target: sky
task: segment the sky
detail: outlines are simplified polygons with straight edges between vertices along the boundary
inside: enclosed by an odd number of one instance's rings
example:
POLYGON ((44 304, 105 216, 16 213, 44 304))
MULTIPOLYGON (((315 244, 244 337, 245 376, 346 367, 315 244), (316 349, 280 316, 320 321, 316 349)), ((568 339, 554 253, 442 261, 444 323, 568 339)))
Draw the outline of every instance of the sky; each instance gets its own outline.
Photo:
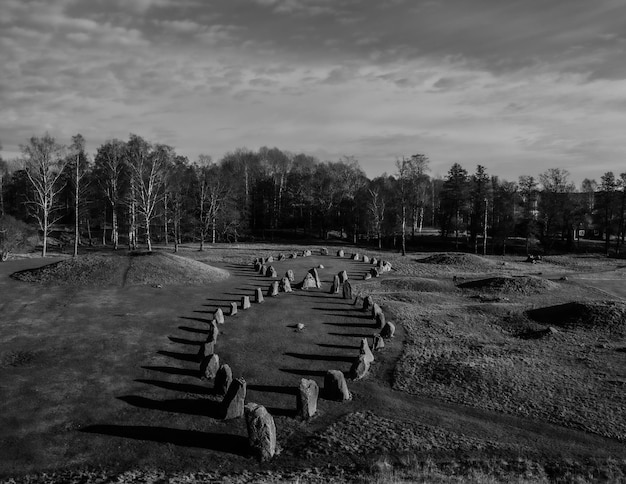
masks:
POLYGON ((432 176, 444 176, 455 161, 472 173, 480 163, 489 173, 514 182, 519 175, 537 175, 552 167, 567 169, 578 186, 585 177, 599 179, 605 171, 626 172, 626 1, 617 0, 0 0, 0 155, 7 160, 20 155, 20 145, 47 132, 66 145, 77 132, 84 135, 91 155, 107 138, 127 139, 132 132, 151 142, 167 143, 194 162, 202 152, 217 161, 227 152, 244 147, 255 150, 262 146, 314 155, 322 161, 337 161, 343 156, 355 156, 369 177, 394 173, 396 159, 420 153, 429 157, 432 176))

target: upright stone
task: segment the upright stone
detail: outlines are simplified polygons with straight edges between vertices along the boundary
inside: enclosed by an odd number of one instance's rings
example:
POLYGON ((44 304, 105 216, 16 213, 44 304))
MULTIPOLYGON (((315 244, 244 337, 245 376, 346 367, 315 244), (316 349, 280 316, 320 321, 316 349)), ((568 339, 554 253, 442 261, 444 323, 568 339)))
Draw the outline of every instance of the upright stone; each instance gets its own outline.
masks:
POLYGON ((362 309, 365 311, 369 310, 373 305, 374 304, 373 297, 370 295, 369 295, 364 298, 363 303, 362 309))
POLYGON ((372 265, 377 265, 378 263, 378 259, 375 257, 373 257, 370 262, 371 262, 372 265))
POLYGON ((258 272, 262 275, 265 275, 267 268, 265 265, 261 265, 258 272))
POLYGON ((380 306, 376 303, 375 303, 370 307, 372 308, 371 312, 371 316, 375 321, 377 313, 382 313, 382 310, 380 306))
POLYGON ((314 276, 309 272, 308 271, 304 279, 301 284, 301 288, 307 290, 311 288, 316 288, 317 286, 314 276))
POLYGON ((346 281, 348 280, 348 275, 346 270, 343 270, 338 274, 339 278, 339 282, 342 284, 346 281))
POLYGON ((368 256, 367 255, 363 255, 362 261, 367 264, 371 263, 370 262, 370 260, 368 256))
POLYGON ((268 297, 274 297, 278 296, 279 290, 279 285, 278 281, 273 281, 268 289, 267 293, 268 297))
POLYGON ((261 461, 266 461, 272 458, 276 452, 276 429, 274 421, 271 415, 267 412, 266 408, 255 403, 248 403, 245 407, 245 414, 249 446, 253 454, 261 461))
POLYGON ((244 413, 244 409, 246 393, 246 382, 242 377, 237 379, 233 380, 221 404, 222 416, 223 419, 230 419, 242 417, 244 413))
POLYGON ((261 268, 262 264, 260 262, 256 261, 254 264, 254 270, 257 272, 259 272, 261 268))
POLYGON ((251 307, 250 298, 249 296, 242 296, 241 301, 241 306, 243 310, 249 309, 251 307))
POLYGON ((327 248, 321 248, 320 251, 320 255, 325 256, 329 255, 327 254, 329 253, 327 248))
POLYGON ((264 266, 265 268, 265 273, 264 271, 263 276, 268 277, 270 277, 270 272, 271 266, 264 266))
POLYGON ((274 257, 271 255, 267 257, 266 262, 269 263, 275 262, 274 261, 274 257))
POLYGON ((286 259, 285 254, 281 253, 278 257, 278 261, 282 261, 286 259))
POLYGON ((372 347, 374 351, 378 351, 384 348, 385 345, 384 340, 380 334, 375 334, 373 337, 373 343, 372 347))
POLYGON ((219 368, 216 374, 214 382, 214 389, 217 395, 226 395, 227 391, 233 380, 232 371, 228 364, 222 364, 219 368))
POLYGON ((219 334, 219 329, 215 320, 216 319, 213 319, 210 324, 207 333, 207 341, 212 341, 216 342, 219 334))
POLYGON ((219 360, 219 356, 215 353, 203 359, 200 366, 201 376, 204 379, 210 380, 215 378, 220 365, 219 360))
POLYGON ((378 328, 382 328, 384 327, 386 323, 386 319, 383 312, 382 311, 377 313, 376 312, 375 319, 376 327, 378 328))
POLYGON ((340 370, 328 370, 324 379, 324 397, 329 400, 342 401, 350 400, 352 398, 347 386, 344 375, 340 370))
POLYGON ((372 277, 371 273, 367 272, 363 277, 364 280, 368 280, 372 279, 372 277))
POLYGON ((345 254, 343 250, 341 249, 337 251, 337 256, 340 257, 344 257, 345 254))
POLYGON ((373 266, 370 270, 370 275, 373 277, 379 277, 379 272, 378 268, 374 267, 373 266))
POLYGON ((340 283, 339 280, 339 276, 337 275, 335 275, 333 279, 333 281, 330 292, 332 294, 338 294, 339 292, 340 283))
POLYGON ((284 276, 288 278, 290 282, 294 282, 295 278, 294 274, 292 269, 289 269, 284 276))
POLYGON ((201 344, 198 355, 200 357, 200 361, 204 361, 204 359, 209 357, 213 354, 215 353, 215 345, 216 341, 212 340, 207 340, 201 344))
POLYGON ((388 321, 383 328, 380 334, 383 338, 388 339, 394 337, 395 331, 395 326, 392 322, 388 321))
POLYGON ((347 279, 343 284, 342 289, 343 295, 343 299, 352 299, 352 288, 350 283, 347 279))
POLYGON ((374 356, 370 349, 369 345, 367 341, 367 338, 363 338, 360 345, 360 349, 359 351, 360 355, 364 356, 367 363, 372 363, 374 360, 374 356))
POLYGON ((215 311, 214 316, 214 320, 219 324, 224 324, 224 316, 223 312, 221 308, 219 308, 215 311))
POLYGON ((314 278, 316 287, 319 288, 321 288, 321 282, 319 276, 319 274, 316 268, 312 268, 309 272, 314 278))
POLYGON ((350 376, 352 380, 359 380, 363 378, 368 372, 370 367, 370 363, 366 359, 364 355, 359 355, 354 361, 351 367, 350 372, 350 376))
POLYGON ((272 278, 276 278, 277 277, 277 273, 274 267, 272 266, 270 266, 268 270, 267 276, 272 278))
POLYGON ((258 303, 263 303, 264 301, 264 300, 261 288, 256 288, 255 293, 255 302, 258 303))
POLYGON ((231 302, 230 305, 230 314, 228 315, 232 316, 236 315, 238 311, 238 307, 236 302, 231 302))
POLYGON ((312 255, 312 254, 311 250, 308 249, 304 251, 303 255, 304 257, 308 257, 312 255))
POLYGON ((360 255, 358 253, 354 253, 352 256, 352 260, 359 261, 360 259, 360 255))
POLYGON ((303 378, 300 382, 297 397, 297 413, 303 420, 307 420, 312 417, 313 417, 316 412, 319 393, 319 388, 317 384, 314 380, 305 379, 303 378))
POLYGON ((287 277, 283 277, 281 280, 280 285, 280 290, 287 293, 292 291, 291 285, 289 280, 287 277))

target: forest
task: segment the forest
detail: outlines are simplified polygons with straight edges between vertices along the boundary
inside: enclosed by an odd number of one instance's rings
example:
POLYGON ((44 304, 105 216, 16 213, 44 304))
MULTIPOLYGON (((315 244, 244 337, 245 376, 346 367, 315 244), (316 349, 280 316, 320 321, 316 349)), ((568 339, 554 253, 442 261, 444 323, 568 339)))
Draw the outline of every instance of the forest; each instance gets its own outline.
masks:
POLYGON ((206 154, 193 161, 176 153, 171 146, 152 142, 132 133, 127 141, 112 139, 99 146, 93 157, 86 152, 84 136, 78 134, 65 146, 47 133, 40 137, 34 136, 21 146, 21 158, 0 161, 0 250, 3 258, 35 237, 44 257, 50 245, 71 247, 99 244, 135 249, 141 246, 151 250, 153 243, 171 245, 176 251, 181 243, 196 242, 202 251, 208 243, 261 240, 338 238, 351 242, 400 251, 435 244, 443 249, 499 254, 577 250, 582 239, 601 241, 597 246, 606 253, 619 253, 625 237, 626 173, 605 172, 598 181, 585 179, 577 189, 567 170, 552 167, 537 176, 523 175, 516 181, 503 180, 479 164, 472 172, 455 162, 444 177, 431 177, 427 155, 412 154, 394 160, 394 172, 369 179, 354 156, 345 156, 336 161, 321 161, 310 155, 263 147, 255 151, 240 147, 216 160, 206 154))

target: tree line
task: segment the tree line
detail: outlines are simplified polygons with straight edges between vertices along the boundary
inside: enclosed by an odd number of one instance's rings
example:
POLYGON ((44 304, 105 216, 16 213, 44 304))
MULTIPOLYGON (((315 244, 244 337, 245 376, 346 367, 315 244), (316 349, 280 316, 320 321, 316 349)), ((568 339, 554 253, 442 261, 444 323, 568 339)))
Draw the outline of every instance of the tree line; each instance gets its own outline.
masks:
POLYGON ((22 157, 10 162, 0 159, 0 246, 5 258, 10 246, 18 244, 27 225, 36 226, 42 241, 42 256, 46 254, 50 234, 73 227, 73 254, 77 254, 79 245, 99 241, 116 249, 123 245, 133 250, 141 245, 152 251, 154 241, 177 248, 184 242, 199 242, 201 251, 207 243, 298 237, 327 239, 331 236, 406 252, 408 243, 414 245, 425 228, 437 229, 441 238, 455 248, 481 253, 507 253, 513 241, 521 241, 527 253, 539 247, 547 251, 556 247, 572 249, 584 231, 605 239, 604 251, 619 251, 625 239, 626 173, 616 176, 611 172, 604 173, 599 184, 586 178, 578 190, 565 169, 552 168, 537 176, 522 176, 514 182, 491 175, 479 164, 472 174, 455 162, 444 177, 431 177, 428 157, 420 153, 395 160, 395 172, 368 179, 355 157, 345 156, 337 161, 321 161, 310 155, 263 147, 256 151, 240 148, 228 153, 215 162, 208 154, 191 161, 166 144, 150 142, 132 133, 127 140, 111 139, 99 146, 93 158, 86 152, 84 136, 76 134, 69 145, 62 145, 47 133, 40 137, 33 136, 21 148, 22 157))

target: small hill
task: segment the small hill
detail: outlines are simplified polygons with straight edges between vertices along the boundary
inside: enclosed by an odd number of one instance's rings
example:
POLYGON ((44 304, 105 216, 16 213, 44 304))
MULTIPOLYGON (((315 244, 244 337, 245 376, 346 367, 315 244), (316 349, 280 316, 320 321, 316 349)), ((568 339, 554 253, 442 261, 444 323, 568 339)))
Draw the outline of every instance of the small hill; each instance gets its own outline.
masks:
POLYGON ((23 271, 12 274, 12 278, 25 282, 52 285, 118 286, 135 285, 196 285, 214 282, 227 278, 230 274, 224 270, 210 266, 206 264, 169 253, 155 252, 135 252, 128 254, 91 254, 65 260, 35 269, 23 271))
POLYGON ((543 324, 572 329, 596 329, 616 334, 624 334, 626 329, 626 303, 614 301, 592 301, 590 302, 574 302, 530 310, 526 312, 528 317, 543 324))
POLYGON ((449 280, 444 280, 428 278, 397 278, 393 279, 383 279, 380 286, 393 290, 421 292, 445 292, 454 290, 454 284, 449 280))
POLYGON ((494 263, 484 258, 473 254, 459 253, 440 253, 421 259, 415 260, 417 262, 442 266, 449 266, 460 269, 467 270, 481 270, 493 268, 494 263))
POLYGON ((517 276, 513 277, 499 276, 465 282, 459 285, 460 288, 502 293, 517 293, 526 295, 537 294, 541 293, 547 290, 551 290, 556 288, 557 284, 551 281, 542 278, 529 276, 517 276))

